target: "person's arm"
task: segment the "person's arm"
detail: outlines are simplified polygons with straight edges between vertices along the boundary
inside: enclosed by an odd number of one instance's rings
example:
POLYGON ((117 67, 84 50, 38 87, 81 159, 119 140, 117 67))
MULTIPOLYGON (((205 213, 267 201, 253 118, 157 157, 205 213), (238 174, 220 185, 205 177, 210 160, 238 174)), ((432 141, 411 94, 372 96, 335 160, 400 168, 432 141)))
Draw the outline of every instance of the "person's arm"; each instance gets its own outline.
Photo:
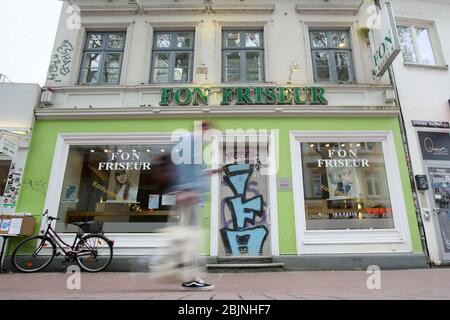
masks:
POLYGON ((214 174, 218 174, 222 172, 223 172, 223 167, 216 169, 204 170, 203 175, 205 176, 209 176, 214 174))

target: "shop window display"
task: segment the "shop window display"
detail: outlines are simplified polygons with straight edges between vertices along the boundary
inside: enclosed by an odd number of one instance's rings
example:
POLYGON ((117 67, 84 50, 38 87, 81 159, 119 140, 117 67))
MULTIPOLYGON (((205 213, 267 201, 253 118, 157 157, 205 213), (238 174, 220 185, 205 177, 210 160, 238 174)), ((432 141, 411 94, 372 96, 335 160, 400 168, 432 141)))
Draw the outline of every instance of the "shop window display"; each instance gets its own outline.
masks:
POLYGON ((58 213, 60 220, 57 225, 57 232, 70 232, 75 231, 71 223, 78 221, 92 220, 104 222, 104 229, 108 232, 142 233, 155 232, 169 223, 177 223, 177 217, 172 210, 175 203, 174 196, 170 194, 171 188, 167 180, 161 180, 157 160, 161 154, 171 150, 171 145, 99 145, 95 146, 70 146, 58 213))
POLYGON ((368 143, 358 142, 310 142, 301 144, 305 211, 306 215, 306 230, 384 229, 394 229, 394 224, 383 150, 381 142, 372 142, 368 143))

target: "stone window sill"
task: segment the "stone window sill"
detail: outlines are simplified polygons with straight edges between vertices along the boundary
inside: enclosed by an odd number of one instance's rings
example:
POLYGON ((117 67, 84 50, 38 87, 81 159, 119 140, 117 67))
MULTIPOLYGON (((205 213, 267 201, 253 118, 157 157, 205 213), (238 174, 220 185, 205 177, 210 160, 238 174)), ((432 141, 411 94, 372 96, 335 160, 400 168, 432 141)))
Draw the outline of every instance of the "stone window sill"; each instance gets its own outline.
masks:
POLYGON ((430 65, 424 64, 410 63, 406 63, 405 61, 404 65, 407 67, 416 67, 430 69, 444 70, 448 70, 449 68, 449 66, 447 65, 430 65))

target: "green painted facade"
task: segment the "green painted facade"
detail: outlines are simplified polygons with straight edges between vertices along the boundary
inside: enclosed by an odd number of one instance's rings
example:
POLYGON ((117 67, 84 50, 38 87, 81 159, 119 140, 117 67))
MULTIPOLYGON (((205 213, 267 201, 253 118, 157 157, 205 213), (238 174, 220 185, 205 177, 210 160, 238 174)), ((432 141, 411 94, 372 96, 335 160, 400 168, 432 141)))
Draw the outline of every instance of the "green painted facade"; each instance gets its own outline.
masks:
MULTIPOLYGON (((18 201, 17 212, 30 212, 37 218, 36 233, 39 232, 40 218, 43 211, 55 148, 57 133, 132 132, 170 132, 178 128, 192 129, 194 119, 169 118, 171 119, 137 119, 115 120, 37 120, 35 124, 27 162, 23 178, 24 184, 18 201)), ((227 129, 249 128, 258 129, 279 129, 279 176, 288 177, 292 176, 289 131, 294 130, 389 130, 393 132, 406 206, 414 253, 421 253, 422 249, 409 178, 398 121, 396 117, 364 118, 302 117, 292 116, 281 118, 268 117, 248 118, 219 118, 211 120, 217 129, 227 129)), ((294 209, 294 196, 292 192, 278 192, 278 216, 280 255, 296 254, 296 239, 294 209)), ((209 218, 202 220, 206 229, 203 253, 207 255, 209 251, 210 209, 210 201, 208 200, 202 213, 209 218)), ((10 249, 15 246, 11 241, 10 249)), ((59 194, 49 196, 59 197, 59 194)))

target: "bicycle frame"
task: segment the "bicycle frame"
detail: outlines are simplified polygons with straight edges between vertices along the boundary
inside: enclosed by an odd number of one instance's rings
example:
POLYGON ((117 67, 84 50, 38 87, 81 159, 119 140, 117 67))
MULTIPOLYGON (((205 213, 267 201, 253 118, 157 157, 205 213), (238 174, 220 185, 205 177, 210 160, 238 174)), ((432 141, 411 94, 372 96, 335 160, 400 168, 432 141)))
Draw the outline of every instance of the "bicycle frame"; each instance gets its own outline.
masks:
POLYGON ((51 221, 50 220, 47 224, 47 228, 44 233, 44 231, 42 231, 43 236, 52 239, 58 248, 63 251, 65 256, 70 256, 70 253, 74 251, 77 244, 84 234, 83 232, 78 231, 75 237, 74 241, 72 245, 70 245, 62 240, 60 236, 57 233, 52 227, 51 225, 51 221), (69 250, 65 250, 64 246, 68 248, 69 248, 69 250))

